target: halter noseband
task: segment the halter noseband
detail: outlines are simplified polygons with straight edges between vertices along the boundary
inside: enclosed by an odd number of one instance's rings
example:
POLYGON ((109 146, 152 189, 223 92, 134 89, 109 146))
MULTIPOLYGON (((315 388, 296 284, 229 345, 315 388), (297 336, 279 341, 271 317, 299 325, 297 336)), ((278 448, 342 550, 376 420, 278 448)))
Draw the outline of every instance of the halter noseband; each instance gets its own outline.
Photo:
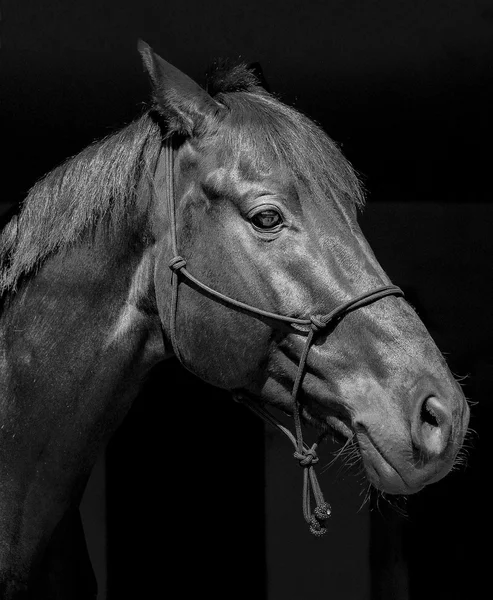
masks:
POLYGON ((303 513, 312 533, 318 537, 326 533, 325 521, 331 514, 330 506, 324 499, 313 466, 318 460, 316 452, 319 441, 310 447, 303 442, 298 394, 304 375, 308 354, 314 338, 318 333, 332 327, 348 313, 365 306, 390 295, 403 296, 402 289, 392 285, 378 287, 340 305, 326 315, 312 315, 307 319, 295 318, 263 310, 229 297, 211 288, 194 277, 186 268, 186 260, 178 252, 173 170, 173 152, 171 140, 166 140, 156 169, 164 179, 164 194, 166 198, 170 223, 171 244, 173 256, 168 264, 172 272, 172 291, 170 317, 170 332, 172 345, 176 356, 183 363, 176 337, 176 318, 178 306, 178 292, 180 279, 208 297, 232 308, 288 326, 293 333, 307 337, 299 363, 291 395, 295 428, 295 436, 268 411, 246 397, 236 395, 235 399, 244 403, 259 416, 279 429, 291 440, 295 449, 294 456, 304 469, 303 500, 303 513), (316 503, 313 515, 310 506, 310 487, 316 503))

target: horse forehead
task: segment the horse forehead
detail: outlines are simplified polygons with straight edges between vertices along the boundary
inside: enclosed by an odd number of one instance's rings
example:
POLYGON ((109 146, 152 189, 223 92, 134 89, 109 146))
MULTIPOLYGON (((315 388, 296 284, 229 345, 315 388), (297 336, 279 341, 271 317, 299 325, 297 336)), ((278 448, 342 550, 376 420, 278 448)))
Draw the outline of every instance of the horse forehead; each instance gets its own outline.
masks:
POLYGON ((335 202, 330 194, 321 198, 321 190, 312 188, 309 179, 303 181, 284 163, 253 151, 247 145, 235 153, 226 143, 223 148, 211 147, 193 150, 188 157, 199 170, 190 169, 193 178, 201 180, 205 187, 217 195, 230 194, 236 197, 273 194, 283 198, 295 213, 310 213, 317 223, 329 218, 333 222, 337 215, 333 215, 335 202))
POLYGON ((203 176, 204 182, 207 186, 215 189, 219 193, 223 191, 235 192, 239 195, 256 190, 270 192, 286 193, 296 187, 295 179, 282 166, 273 164, 269 166, 256 164, 251 160, 243 156, 230 156, 222 160, 216 156, 205 161, 203 165, 203 176))

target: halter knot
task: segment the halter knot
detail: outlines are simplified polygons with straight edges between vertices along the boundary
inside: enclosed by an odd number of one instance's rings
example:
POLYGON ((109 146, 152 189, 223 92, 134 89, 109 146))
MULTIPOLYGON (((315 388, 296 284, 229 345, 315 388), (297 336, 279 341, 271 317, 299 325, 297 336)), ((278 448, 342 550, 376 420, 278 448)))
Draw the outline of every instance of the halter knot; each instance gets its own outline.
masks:
POLYGON ((323 320, 322 316, 313 315, 311 316, 310 317, 311 327, 314 332, 316 332, 326 327, 327 326, 327 322, 323 320))
POLYGON ((317 444, 315 444, 311 448, 302 452, 295 451, 294 456, 299 462, 299 466, 306 467, 315 464, 319 461, 315 448, 317 444))
POLYGON ((186 260, 182 257, 178 255, 174 257, 169 261, 168 265, 171 270, 175 272, 186 266, 186 260))

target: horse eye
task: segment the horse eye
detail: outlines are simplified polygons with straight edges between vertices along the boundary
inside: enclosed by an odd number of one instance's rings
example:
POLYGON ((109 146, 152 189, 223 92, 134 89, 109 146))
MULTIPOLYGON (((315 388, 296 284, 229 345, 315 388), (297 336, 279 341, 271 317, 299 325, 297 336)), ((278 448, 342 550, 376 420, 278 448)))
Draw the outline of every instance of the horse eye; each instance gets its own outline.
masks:
POLYGON ((252 223, 256 226, 261 229, 272 229, 278 226, 282 223, 282 217, 277 211, 272 209, 268 209, 260 212, 255 215, 251 218, 252 223))

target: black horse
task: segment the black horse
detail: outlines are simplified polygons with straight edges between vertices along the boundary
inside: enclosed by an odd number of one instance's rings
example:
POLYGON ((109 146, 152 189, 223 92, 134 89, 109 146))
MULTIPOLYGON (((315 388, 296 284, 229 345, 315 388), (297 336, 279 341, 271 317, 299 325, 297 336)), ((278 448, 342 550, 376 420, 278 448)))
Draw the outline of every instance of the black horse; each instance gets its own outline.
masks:
MULTIPOLYGON (((310 120, 267 93, 243 65, 214 73, 206 91, 143 45, 139 47, 153 84, 154 106, 132 124, 66 162, 34 185, 19 214, 10 220, 0 236, 2 310, 0 320, 0 591, 2 598, 41 597, 51 587, 63 598, 85 597, 83 585, 64 576, 75 557, 64 550, 79 525, 77 507, 96 457, 131 405, 148 370, 158 362, 174 356, 203 380, 230 391, 262 412, 270 405, 295 415, 297 455, 311 483, 315 448, 306 448, 301 437, 301 418, 324 433, 332 428, 355 443, 371 483, 389 493, 410 494, 443 477, 453 465, 468 425, 468 408, 462 392, 419 318, 382 271, 355 220, 364 198, 356 176, 333 142, 310 120)), ((313 527, 321 529, 327 513, 315 482, 316 515, 306 510, 313 527)))

